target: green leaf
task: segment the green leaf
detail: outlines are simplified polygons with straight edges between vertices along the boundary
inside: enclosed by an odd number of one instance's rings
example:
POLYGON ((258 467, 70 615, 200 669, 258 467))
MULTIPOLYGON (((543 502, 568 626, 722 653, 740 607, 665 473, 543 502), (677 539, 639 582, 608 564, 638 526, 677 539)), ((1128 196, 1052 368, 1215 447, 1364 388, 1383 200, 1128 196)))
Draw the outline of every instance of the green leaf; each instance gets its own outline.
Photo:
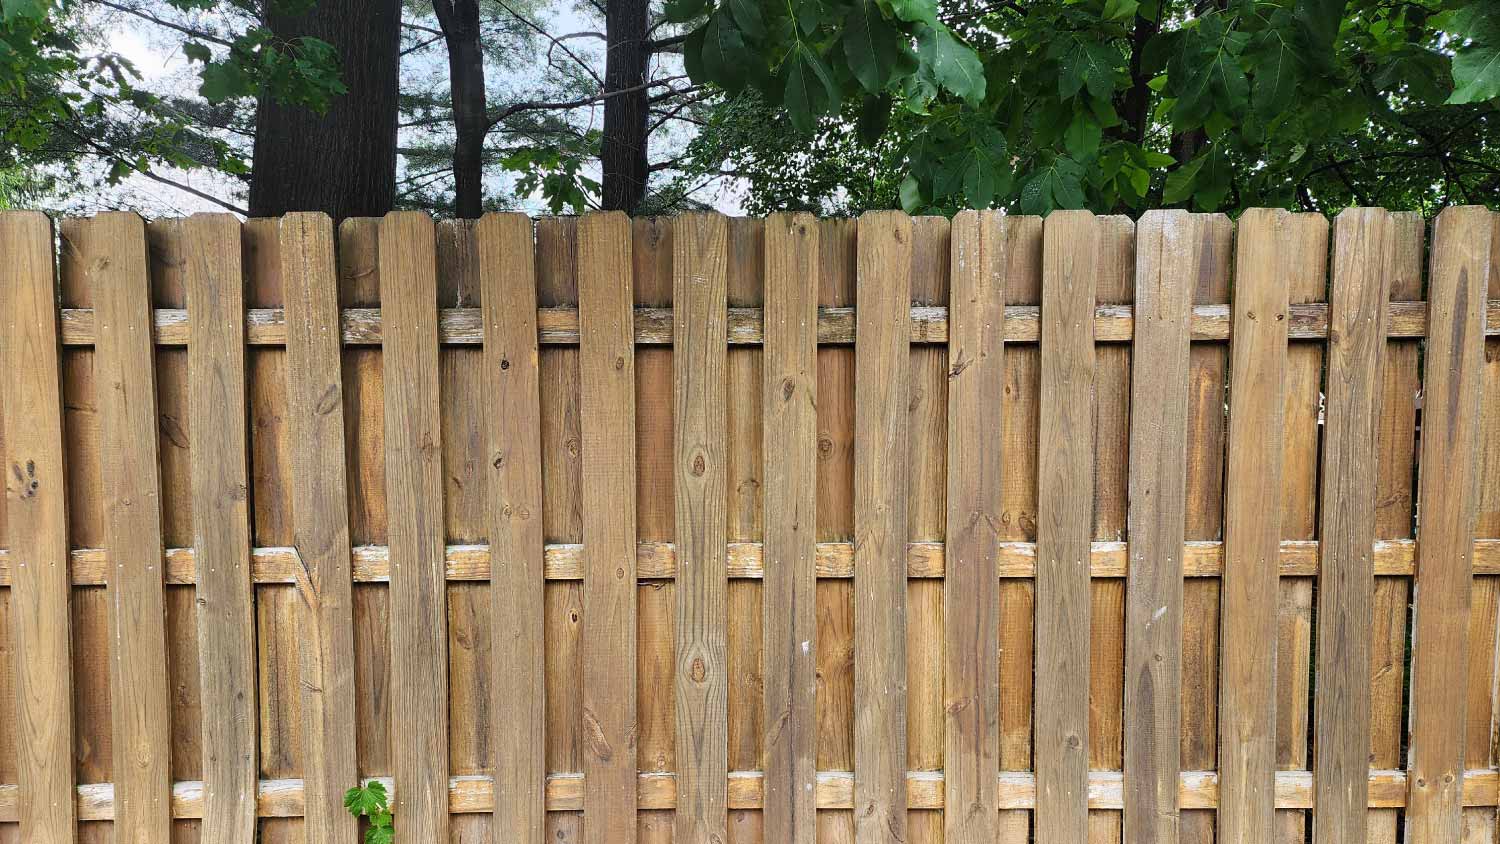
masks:
POLYGON ((187 41, 182 46, 182 50, 184 54, 188 59, 201 62, 206 64, 210 62, 212 57, 210 49, 205 44, 192 41, 187 41))
POLYGON ((1257 115, 1267 120, 1284 111, 1294 100, 1299 82, 1301 59, 1280 32, 1271 28, 1257 42, 1252 54, 1255 65, 1254 87, 1252 97, 1252 105, 1257 115))
POLYGON ((712 16, 704 31, 704 44, 701 62, 705 77, 730 91, 742 90, 747 79, 747 70, 750 58, 741 33, 736 27, 730 15, 721 10, 712 16))
POLYGON ((1456 105, 1481 102, 1500 98, 1500 41, 1490 44, 1482 45, 1476 44, 1460 49, 1453 58, 1452 71, 1455 89, 1446 103, 1456 105))
POLYGON ((8 21, 20 18, 24 18, 38 21, 45 20, 51 10, 53 4, 52 0, 3 0, 0 5, 3 10, 4 19, 8 21))
POLYGON ((684 68, 694 82, 700 84, 708 78, 703 59, 707 27, 706 25, 693 30, 685 36, 683 47, 684 68))
POLYGON ((1114 93, 1116 70, 1121 58, 1117 49, 1110 44, 1098 41, 1076 40, 1073 47, 1064 57, 1062 72, 1058 78, 1058 92, 1064 98, 1074 97, 1086 87, 1089 93, 1096 98, 1109 98, 1114 93))
POLYGON ((727 0, 727 4, 741 32, 753 39, 758 39, 764 37, 766 31, 764 21, 758 0, 727 0))
POLYGON ((1083 160, 1093 157, 1098 150, 1102 135, 1102 129, 1089 113, 1078 112, 1064 134, 1065 148, 1074 159, 1083 160))
POLYGON ((1163 202, 1170 205, 1180 203, 1193 194, 1193 183, 1202 167, 1205 159, 1201 157, 1191 161, 1169 174, 1166 181, 1162 198, 1163 202))
POLYGON ((919 56, 924 67, 933 80, 948 91, 972 104, 976 105, 984 99, 986 84, 983 68, 973 50, 958 40, 944 27, 926 26, 919 33, 919 56))
POLYGON ((892 108, 892 100, 889 94, 864 98, 856 123, 856 133, 860 140, 868 146, 873 146, 885 133, 890 123, 892 108))
POLYGON ((385 787, 380 781, 373 781, 351 788, 344 794, 344 806, 348 812, 356 817, 369 815, 373 817, 380 813, 385 812, 388 806, 388 797, 385 787))
POLYGON ((1323 51, 1330 50, 1337 37, 1344 16, 1345 0, 1297 0, 1295 7, 1295 16, 1307 34, 1310 45, 1316 50, 1323 51))
POLYGON ((938 10, 936 0, 888 0, 893 13, 901 20, 910 23, 924 23, 930 26, 939 26, 937 19, 938 10))
POLYGON ((232 61, 210 63, 203 70, 201 76, 200 94, 211 103, 219 103, 232 98, 252 95, 255 91, 255 86, 240 64, 232 61))
POLYGON ((977 156, 972 158, 965 169, 963 178, 964 190, 969 207, 977 209, 987 209, 993 202, 995 190, 995 175, 993 169, 985 165, 977 156))
POLYGON ((1134 17, 1140 5, 1139 0, 1106 0, 1103 13, 1104 18, 1108 20, 1119 20, 1134 17))
POLYGON ((907 175, 899 185, 899 199, 903 210, 910 214, 915 213, 923 207, 919 184, 913 176, 907 175))
POLYGON ((885 20, 874 0, 856 0, 845 20, 843 42, 844 55, 854 76, 867 91, 873 94, 881 91, 890 77, 898 59, 900 33, 885 20))
POLYGON ((812 49, 799 41, 786 60, 787 64, 784 103, 793 126, 804 134, 811 132, 815 126, 817 118, 833 110, 839 99, 838 91, 822 58, 812 49))
POLYGON ((365 844, 393 844, 394 840, 394 831, 392 826, 383 826, 379 827, 373 826, 366 831, 365 844))
POLYGON ((665 18, 670 22, 679 23, 686 23, 701 15, 706 6, 707 0, 667 0, 664 9, 665 18))

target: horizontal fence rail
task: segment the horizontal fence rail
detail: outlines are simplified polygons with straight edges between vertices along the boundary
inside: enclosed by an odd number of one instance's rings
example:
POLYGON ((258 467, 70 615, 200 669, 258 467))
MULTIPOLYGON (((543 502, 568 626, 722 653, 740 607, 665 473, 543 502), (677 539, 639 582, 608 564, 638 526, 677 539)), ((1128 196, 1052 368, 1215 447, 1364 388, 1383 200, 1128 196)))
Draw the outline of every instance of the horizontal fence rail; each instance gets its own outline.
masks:
POLYGON ((1500 838, 1500 423, 1500 214, 1456 207, 1435 218, 1357 208, 1336 218, 1259 209, 1228 217, 1153 210, 1139 220, 1069 211, 1039 218, 966 211, 951 220, 878 212, 856 219, 597 216, 436 222, 416 212, 339 223, 313 213, 244 222, 221 214, 148 222, 128 213, 64 220, 0 211, 0 663, 0 842, 353 842, 361 834, 341 795, 359 782, 381 781, 392 797, 397 842, 1204 844, 1443 844, 1500 838))
MULTIPOLYGON (((478 345, 485 340, 479 308, 447 308, 439 310, 438 335, 441 344, 478 345)), ((538 342, 543 345, 578 345, 580 333, 577 308, 538 308, 536 318, 538 342)), ((384 337, 380 309, 346 307, 340 314, 341 340, 348 345, 380 345, 384 337)), ((1193 306, 1189 318, 1189 332, 1193 341, 1229 340, 1232 331, 1229 304, 1193 306)), ((633 308, 635 343, 642 345, 671 345, 673 341, 673 311, 668 308, 633 308)), ((1128 342, 1133 338, 1135 315, 1132 306, 1106 305, 1095 307, 1094 342, 1128 342)), ((944 344, 948 342, 948 308, 941 306, 917 306, 910 308, 911 344, 944 344)), ((281 309, 247 309, 245 317, 246 342, 252 345, 280 346, 285 344, 285 316, 281 309)), ((857 309, 852 307, 817 308, 817 344, 854 344, 857 309)), ((1393 338, 1424 337, 1427 333, 1427 311, 1425 302, 1392 302, 1388 304, 1387 335, 1393 338)), ((1325 339, 1328 335, 1328 308, 1326 303, 1305 303, 1289 307, 1288 336, 1293 339, 1325 339)), ((762 345, 765 341, 761 308, 729 307, 727 313, 727 343, 738 345, 762 345)), ((1006 343, 1036 343, 1040 336, 1040 308, 1036 306, 1010 306, 1004 309, 1003 338, 1006 343)), ((190 322, 186 309, 155 309, 152 336, 159 346, 187 345, 190 322)), ((94 312, 89 309, 61 309, 59 315, 63 344, 70 346, 91 346, 95 343, 94 312)), ((1486 302, 1486 335, 1500 334, 1500 301, 1486 302)))

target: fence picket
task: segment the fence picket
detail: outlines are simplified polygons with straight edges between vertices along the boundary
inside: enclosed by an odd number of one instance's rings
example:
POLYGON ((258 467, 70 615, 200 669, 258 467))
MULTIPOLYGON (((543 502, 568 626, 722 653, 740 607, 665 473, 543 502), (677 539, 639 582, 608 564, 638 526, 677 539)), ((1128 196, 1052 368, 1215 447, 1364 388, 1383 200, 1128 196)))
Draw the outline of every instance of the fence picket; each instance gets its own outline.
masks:
POLYGON ((764 449, 765 579, 763 590, 765 775, 763 839, 791 844, 813 844, 816 836, 816 660, 812 645, 817 641, 815 568, 818 377, 816 342, 808 327, 815 324, 818 286, 819 225, 810 215, 776 215, 766 220, 765 251, 766 343, 763 376, 764 431, 773 432, 775 444, 764 449))
POLYGON ((1088 702, 1090 607, 1088 567, 1094 482, 1094 348, 1087 315, 1094 306, 1099 224, 1089 212, 1060 212, 1048 218, 1044 227, 1037 553, 1036 665, 1048 668, 1037 672, 1035 749, 1038 796, 1035 837, 1040 844, 1084 841, 1088 833, 1087 782, 1089 731, 1088 702))
POLYGON ((1421 448, 1418 485, 1421 519, 1418 529, 1419 564, 1414 582, 1408 784, 1405 840, 1411 844, 1432 844, 1459 840, 1461 832, 1469 610, 1479 474, 1476 459, 1482 399, 1484 299, 1494 255, 1494 220, 1491 212, 1477 206, 1443 210, 1434 224, 1428 296, 1432 318, 1425 354, 1421 448))
POLYGON ((344 456, 345 443, 339 337, 328 329, 338 307, 332 222, 322 214, 292 214, 281 219, 278 235, 279 264, 288 328, 285 362, 287 437, 290 449, 290 511, 300 568, 296 580, 299 636, 296 645, 300 692, 305 789, 304 836, 311 842, 348 840, 357 834, 357 826, 341 805, 343 792, 356 778, 355 726, 347 715, 355 711, 352 590, 344 456))
POLYGON ((608 213, 586 216, 578 225, 579 306, 583 340, 580 346, 582 461, 591 506, 584 509, 582 526, 585 551, 582 697, 585 839, 592 844, 630 844, 636 840, 636 631, 636 507, 634 354, 631 315, 631 226, 624 214, 608 213))
MULTIPOLYGON (((1007 401, 1002 409, 1002 510, 1000 535, 1002 540, 1035 542, 1037 535, 1038 418, 1040 399, 1040 349, 1034 345, 1005 349, 1005 388, 1007 401)), ((1003 692, 1000 699, 1001 771, 1032 771, 1033 763, 1034 640, 1036 585, 1033 578, 1022 581, 1004 580, 1000 586, 1000 681, 1003 692)), ((1005 302, 1038 307, 1041 301, 1043 234, 1043 218, 1031 216, 1006 217, 1001 224, 1006 244, 1005 302)), ((1000 812, 999 837, 1001 844, 1030 844, 1032 811, 1011 809, 1000 812)))
POLYGON ((16 765, 20 788, 18 814, 22 841, 58 844, 74 841, 73 701, 66 480, 52 223, 41 213, 0 213, 0 320, 0 431, 0 467, 6 474, 5 531, 14 563, 10 598, 10 646, 23 657, 14 666, 16 765))
POLYGON ((1293 224, 1285 211, 1251 210, 1239 222, 1231 361, 1223 590, 1222 668, 1220 682, 1220 840, 1228 844, 1258 844, 1272 839, 1274 825, 1275 709, 1277 603, 1268 599, 1279 592, 1276 562, 1280 521, 1268 516, 1281 512, 1283 419, 1287 388, 1287 264, 1285 240, 1293 224))
POLYGON ((1328 367, 1338 374, 1327 379, 1321 502, 1319 589, 1320 601, 1314 767, 1319 811, 1314 815, 1315 837, 1320 844, 1363 844, 1367 834, 1367 782, 1370 748, 1369 632, 1372 620, 1373 568, 1370 551, 1374 542, 1377 430, 1381 396, 1380 371, 1385 350, 1384 323, 1394 258, 1395 230, 1389 214, 1379 208, 1343 211, 1335 225, 1328 367))
POLYGON ((950 299, 954 316, 949 340, 947 540, 944 588, 945 680, 945 841, 955 844, 990 844, 997 836, 999 744, 999 581, 989 573, 996 565, 1001 508, 1002 443, 991 421, 1004 413, 1003 281, 1007 254, 999 215, 964 211, 953 220, 950 299))
POLYGON ((109 212, 87 221, 65 222, 64 239, 79 253, 95 298, 99 332, 94 363, 103 458, 101 469, 105 538, 113 560, 109 578, 110 673, 116 841, 140 844, 166 840, 170 833, 170 776, 166 752, 170 740, 159 472, 154 368, 150 329, 150 299, 144 224, 139 215, 109 212))
POLYGON ((188 351, 188 386, 193 446, 190 451, 200 680, 203 718, 203 775, 206 791, 221 798, 207 804, 201 832, 206 840, 249 844, 255 838, 257 762, 254 609, 250 554, 244 351, 243 288, 240 224, 230 215, 199 215, 177 223, 185 259, 184 272, 188 309, 195 315, 188 351))
POLYGON ((493 828, 494 840, 541 844, 545 835, 546 718, 544 633, 543 512, 538 352, 535 318, 536 283, 532 253, 532 223, 525 215, 488 215, 480 220, 477 231, 486 338, 485 359, 489 449, 492 469, 488 514, 492 546, 490 595, 494 666, 491 704, 496 799, 493 828))
POLYGON ((906 467, 908 443, 907 409, 910 369, 907 327, 911 285, 913 225, 905 215, 876 211, 859 219, 857 298, 860 304, 856 337, 854 498, 855 514, 854 652, 855 668, 854 733, 855 779, 855 834, 860 843, 901 842, 906 838, 906 584, 902 552, 907 534, 906 467))
MULTIPOLYGON (((1376 535, 1378 540, 1409 539, 1413 536, 1415 441, 1419 374, 1420 340, 1391 338, 1386 344, 1379 425, 1376 535)), ((1371 693, 1371 769, 1396 769, 1402 766, 1401 749, 1405 724, 1406 636, 1411 581, 1409 577, 1375 576, 1372 601, 1373 617, 1370 644, 1372 660, 1371 693)), ((1392 213, 1395 242, 1390 297, 1392 301, 1422 297, 1426 220, 1418 213, 1392 213)), ((1369 813, 1368 844, 1397 844, 1397 811, 1373 808, 1369 813)))
POLYGON ((1127 570, 1124 769, 1126 776, 1124 835, 1125 844, 1176 844, 1179 830, 1177 785, 1181 752, 1183 583, 1181 551, 1185 528, 1188 440, 1190 343, 1186 316, 1191 308, 1195 282, 1213 259, 1204 237, 1214 219, 1180 212, 1147 212, 1138 225, 1136 280, 1137 332, 1134 340, 1129 455, 1129 566, 1127 570))
POLYGON ((675 833, 677 840, 712 841, 727 838, 727 763, 726 566, 726 355, 726 221, 721 215, 704 213, 682 216, 674 222, 673 297, 675 318, 673 360, 676 545, 681 549, 676 582, 675 671, 676 750, 678 793, 675 833))
POLYGON ((448 777, 446 585, 444 575, 443 499, 436 302, 437 298, 435 229, 430 218, 421 212, 398 212, 387 216, 380 225, 380 279, 382 311, 392 319, 384 338, 387 502, 390 515, 393 719, 401 727, 393 732, 393 771, 396 780, 395 811, 402 818, 396 834, 400 842, 444 841, 449 837, 446 795, 448 777))

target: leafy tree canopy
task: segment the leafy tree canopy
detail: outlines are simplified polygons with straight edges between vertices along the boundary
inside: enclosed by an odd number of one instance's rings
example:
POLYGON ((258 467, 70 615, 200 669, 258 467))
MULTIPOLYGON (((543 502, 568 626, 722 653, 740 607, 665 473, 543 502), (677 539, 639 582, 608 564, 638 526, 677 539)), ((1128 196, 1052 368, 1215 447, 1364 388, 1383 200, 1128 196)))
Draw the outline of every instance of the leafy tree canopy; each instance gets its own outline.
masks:
MULTIPOLYGON (((250 0, 165 0, 153 6, 121 0, 0 0, 0 167, 0 173, 22 174, 0 182, 0 197, 34 197, 50 189, 43 182, 78 174, 80 158, 105 162, 110 183, 137 172, 160 179, 153 167, 211 168, 236 176, 249 171, 241 151, 212 131, 214 106, 264 92, 278 100, 321 110, 345 90, 339 79, 338 59, 328 44, 312 37, 281 42, 262 23, 262 5, 250 0), (89 12, 104 9, 124 11, 169 25, 187 35, 181 49, 199 68, 201 102, 186 103, 169 100, 138 87, 140 76, 128 60, 114 52, 88 49, 89 12), (214 10, 217 27, 190 30, 158 16, 159 12, 193 13, 214 10)), ((270 0, 272 10, 297 15, 316 0, 270 0)))
POLYGON ((827 212, 899 205, 913 212, 1001 206, 1038 214, 1057 208, 1128 210, 1163 204, 1214 210, 1261 205, 1327 209, 1353 203, 1425 208, 1434 202, 1495 202, 1500 183, 1500 0, 1197 0, 673 0, 667 12, 694 26, 684 49, 689 73, 738 95, 721 108, 694 144, 702 162, 721 161, 751 182, 752 210, 803 206, 827 212))

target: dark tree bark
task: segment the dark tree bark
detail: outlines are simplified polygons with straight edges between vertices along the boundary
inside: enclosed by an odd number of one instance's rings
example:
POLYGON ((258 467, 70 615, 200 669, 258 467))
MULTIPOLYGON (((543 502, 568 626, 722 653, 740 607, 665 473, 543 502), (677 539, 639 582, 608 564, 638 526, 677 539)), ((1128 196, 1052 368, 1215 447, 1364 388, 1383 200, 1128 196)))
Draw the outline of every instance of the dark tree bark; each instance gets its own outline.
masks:
MULTIPOLYGON (((648 91, 641 90, 605 99, 601 160, 603 177, 602 207, 606 210, 636 211, 644 199, 648 177, 647 146, 648 91)), ((607 49, 605 83, 605 93, 644 86, 651 46, 646 38, 649 0, 608 0, 606 15, 607 49)))
POLYGON ((478 0, 434 0, 433 5, 446 41, 449 58, 451 97, 456 133, 456 141, 453 162, 456 188, 455 213, 460 218, 472 219, 481 216, 483 196, 483 149, 488 128, 483 56, 480 46, 480 17, 478 0))
POLYGON ((347 94, 335 98, 325 114, 304 107, 280 105, 263 96, 258 105, 249 204, 250 216, 274 216, 293 211, 323 211, 337 220, 352 216, 379 216, 393 209, 395 192, 398 78, 401 0, 319 0, 308 13, 294 17, 267 12, 267 25, 277 37, 287 39, 310 36, 326 41, 337 50, 347 94))

